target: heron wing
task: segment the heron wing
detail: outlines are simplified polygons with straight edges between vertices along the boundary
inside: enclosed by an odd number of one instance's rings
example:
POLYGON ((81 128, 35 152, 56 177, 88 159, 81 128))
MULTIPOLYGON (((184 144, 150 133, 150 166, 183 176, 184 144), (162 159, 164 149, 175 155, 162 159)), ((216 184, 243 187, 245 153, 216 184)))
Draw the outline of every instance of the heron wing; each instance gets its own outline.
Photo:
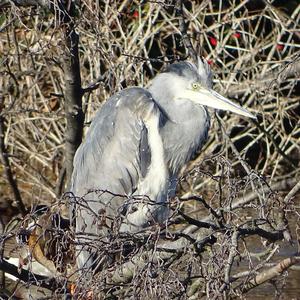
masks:
MULTIPOLYGON (((95 232, 95 218, 99 219, 99 215, 104 214, 110 219, 114 219, 118 213, 125 213, 127 206, 127 200, 126 196, 131 195, 137 190, 145 194, 154 183, 150 181, 155 171, 151 166, 155 161, 158 166, 160 152, 153 155, 153 144, 150 148, 149 138, 156 136, 148 130, 158 130, 158 124, 150 120, 159 120, 161 112, 149 92, 141 88, 128 88, 111 97, 102 107, 96 115, 88 132, 85 140, 77 150, 74 160, 74 169, 72 179, 72 191, 75 196, 80 197, 76 219, 76 226, 79 231, 84 227, 87 232, 95 232)), ((157 191, 162 188, 158 186, 157 191)), ((158 141, 154 141, 155 146, 158 141)))
POLYGON ((130 88, 122 91, 111 97, 102 107, 97 113, 87 134, 85 140, 77 150, 74 160, 74 171, 72 177, 72 192, 79 196, 83 196, 89 191, 93 189, 112 189, 115 193, 124 194, 129 194, 133 192, 141 178, 145 177, 151 161, 151 152, 148 143, 148 131, 143 119, 151 114, 160 114, 159 110, 152 98, 150 93, 141 88, 130 88), (117 182, 123 186, 114 186, 117 182))

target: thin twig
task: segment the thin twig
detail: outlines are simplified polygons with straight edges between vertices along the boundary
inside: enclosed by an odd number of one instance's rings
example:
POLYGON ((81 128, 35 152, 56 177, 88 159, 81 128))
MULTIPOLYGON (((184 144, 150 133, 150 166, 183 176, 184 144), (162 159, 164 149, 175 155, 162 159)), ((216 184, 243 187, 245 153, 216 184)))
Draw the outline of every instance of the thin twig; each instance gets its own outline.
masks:
POLYGON ((22 214, 24 216, 27 212, 20 193, 17 182, 13 175, 10 164, 7 151, 6 148, 4 139, 5 137, 5 120, 0 110, 0 151, 1 159, 3 163, 6 176, 14 196, 17 206, 17 207, 22 214))
POLYGON ((92 91, 97 89, 99 87, 100 83, 104 81, 105 77, 105 76, 102 75, 100 76, 92 83, 87 86, 88 87, 82 88, 82 92, 83 94, 88 92, 92 92, 92 91))
POLYGON ((188 51, 189 56, 190 56, 195 63, 198 61, 198 57, 196 52, 192 44, 189 36, 187 32, 188 29, 185 20, 183 6, 183 2, 182 0, 178 0, 176 1, 175 10, 176 12, 179 17, 179 29, 181 33, 182 36, 182 40, 185 47, 188 51))

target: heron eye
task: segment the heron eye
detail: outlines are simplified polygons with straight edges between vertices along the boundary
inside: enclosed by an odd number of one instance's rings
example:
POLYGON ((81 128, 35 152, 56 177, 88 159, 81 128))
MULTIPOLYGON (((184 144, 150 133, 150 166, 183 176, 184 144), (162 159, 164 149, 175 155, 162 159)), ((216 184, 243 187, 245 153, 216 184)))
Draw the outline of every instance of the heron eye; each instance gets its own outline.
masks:
POLYGON ((193 90, 198 90, 202 87, 201 86, 198 82, 194 82, 192 85, 193 90))

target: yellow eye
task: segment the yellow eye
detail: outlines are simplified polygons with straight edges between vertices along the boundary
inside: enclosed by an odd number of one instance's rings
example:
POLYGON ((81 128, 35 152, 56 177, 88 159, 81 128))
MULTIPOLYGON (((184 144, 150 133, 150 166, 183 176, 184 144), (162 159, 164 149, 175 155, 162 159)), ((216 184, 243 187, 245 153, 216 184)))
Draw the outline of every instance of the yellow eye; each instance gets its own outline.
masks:
POLYGON ((198 90, 202 87, 201 86, 198 82, 194 82, 193 84, 192 82, 192 86, 193 90, 198 90))

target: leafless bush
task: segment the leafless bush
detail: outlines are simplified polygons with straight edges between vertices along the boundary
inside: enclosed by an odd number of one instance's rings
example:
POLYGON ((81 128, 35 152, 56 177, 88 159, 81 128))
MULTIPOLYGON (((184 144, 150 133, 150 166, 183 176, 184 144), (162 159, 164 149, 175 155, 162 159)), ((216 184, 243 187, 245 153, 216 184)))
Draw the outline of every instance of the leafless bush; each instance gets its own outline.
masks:
MULTIPOLYGON (((44 284, 44 294, 60 295, 71 291, 91 297, 150 298, 210 298, 243 297, 246 292, 267 280, 276 285, 275 274, 285 274, 287 267, 297 263, 296 245, 299 240, 299 192, 299 108, 300 39, 299 32, 300 5, 292 1, 285 9, 267 1, 184 1, 183 16, 174 9, 174 1, 86 1, 77 2, 72 22, 79 36, 79 46, 85 127, 87 131, 95 112, 108 97, 128 85, 146 86, 151 78, 167 63, 189 56, 182 42, 182 34, 178 21, 183 17, 187 23, 189 38, 194 48, 210 62, 215 74, 215 89, 242 104, 258 116, 258 121, 246 121, 233 114, 214 114, 208 141, 199 156, 183 171, 176 199, 171 202, 172 216, 164 226, 154 226, 139 235, 129 236, 111 232, 105 237, 91 237, 90 246, 98 250, 98 257, 105 258, 105 264, 92 278, 82 277, 74 268, 74 258, 69 255, 70 262, 63 255, 67 248, 72 252, 76 243, 72 232, 51 221, 54 213, 67 214, 64 205, 69 196, 59 200, 65 185, 64 172, 65 119, 66 113, 64 109, 66 93, 64 61, 67 47, 61 18, 59 2, 54 1, 42 7, 15 5, 16 1, 3 1, 0 17, 1 85, 0 121, 3 134, 1 138, 1 154, 4 164, 0 168, 3 173, 0 178, 3 213, 0 218, 6 229, 2 236, 3 245, 20 233, 20 229, 12 230, 5 225, 16 213, 16 206, 22 213, 21 202, 28 208, 41 204, 53 205, 53 210, 46 214, 49 226, 38 224, 37 238, 29 246, 30 258, 40 259, 36 251, 38 245, 51 272, 56 274, 57 279, 44 284), (47 254, 44 240, 51 232, 50 237, 69 244, 64 249, 60 243, 53 244, 54 254, 47 254), (293 253, 285 256, 280 251, 293 242, 293 253), (9 169, 16 184, 15 191, 4 172, 9 169), (77 281, 76 290, 68 284, 77 281), (20 195, 20 200, 16 195, 16 188, 20 195)), ((37 295, 31 279, 32 290, 20 292, 37 295)), ((23 223, 16 228, 26 228, 23 223)))

